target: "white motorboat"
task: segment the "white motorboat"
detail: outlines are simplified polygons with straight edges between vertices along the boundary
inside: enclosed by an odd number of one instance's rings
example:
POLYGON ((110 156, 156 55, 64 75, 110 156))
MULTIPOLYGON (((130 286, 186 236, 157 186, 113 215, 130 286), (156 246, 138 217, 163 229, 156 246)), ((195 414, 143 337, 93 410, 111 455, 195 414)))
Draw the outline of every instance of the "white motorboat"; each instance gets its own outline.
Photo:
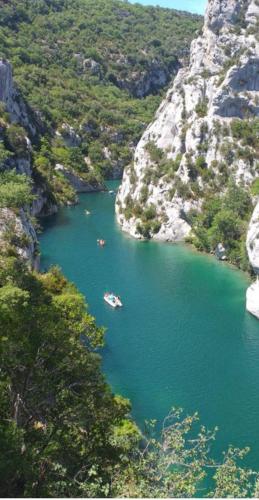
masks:
POLYGON ((92 213, 90 211, 86 210, 85 211, 85 215, 90 215, 92 213))
POLYGON ((113 294, 113 293, 108 292, 104 294, 104 299, 110 306, 114 308, 118 307, 122 307, 123 304, 122 303, 120 297, 113 294))

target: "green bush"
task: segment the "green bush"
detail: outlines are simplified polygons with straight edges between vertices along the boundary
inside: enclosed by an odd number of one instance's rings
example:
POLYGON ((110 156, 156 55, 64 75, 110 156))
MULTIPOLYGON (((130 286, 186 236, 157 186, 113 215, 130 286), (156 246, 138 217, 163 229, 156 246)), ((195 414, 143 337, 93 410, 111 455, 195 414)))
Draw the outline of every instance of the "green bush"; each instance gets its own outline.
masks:
POLYGON ((208 107, 208 101, 205 97, 204 99, 199 101, 195 108, 195 112, 197 113, 198 117, 205 117, 207 115, 208 107))
POLYGON ((259 194, 259 178, 256 178, 253 182, 251 187, 251 191, 254 196, 258 196, 259 194))
POLYGON ((0 208, 8 207, 9 208, 20 208, 27 205, 31 203, 33 199, 31 192, 31 186, 27 176, 26 175, 16 174, 15 171, 6 171, 4 172, 0 172, 0 208))
POLYGON ((149 141, 145 146, 146 151, 149 153, 150 159, 151 161, 155 163, 159 163, 163 158, 164 157, 164 153, 162 149, 157 147, 155 143, 153 141, 149 141))
POLYGON ((15 124, 12 124, 6 129, 5 134, 5 139, 7 148, 11 150, 15 155, 20 156, 26 156, 28 153, 28 149, 25 130, 20 126, 15 124))
POLYGON ((236 186, 234 182, 230 181, 226 193, 222 196, 216 195, 207 195, 203 202, 201 213, 196 212, 190 214, 189 219, 193 229, 194 236, 192 242, 199 250, 214 251, 217 244, 222 242, 226 250, 228 260, 246 271, 249 267, 243 239, 253 209, 251 199, 247 190, 240 186, 236 186))

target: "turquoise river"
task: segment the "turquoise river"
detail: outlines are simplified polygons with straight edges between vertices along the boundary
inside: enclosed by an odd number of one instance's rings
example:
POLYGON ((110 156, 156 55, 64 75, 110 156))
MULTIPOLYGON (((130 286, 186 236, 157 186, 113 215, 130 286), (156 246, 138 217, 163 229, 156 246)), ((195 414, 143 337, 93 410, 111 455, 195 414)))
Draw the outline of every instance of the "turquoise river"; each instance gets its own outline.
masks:
POLYGON ((245 293, 248 281, 243 274, 217 261, 213 257, 199 254, 182 245, 177 245, 135 241, 122 233, 116 223, 114 213, 114 195, 107 193, 81 194, 79 206, 64 208, 44 222, 44 230, 40 237, 43 269, 57 263, 66 275, 86 296, 91 312, 97 319, 98 324, 107 326, 106 345, 103 351, 103 370, 114 390, 131 399, 133 416, 140 425, 146 419, 162 419, 173 406, 179 406, 190 412, 199 411, 201 422, 210 428, 219 427, 215 453, 232 444, 236 446, 250 445, 251 451, 246 463, 255 467, 259 462, 259 322, 245 311, 245 293), (115 311, 102 301, 104 292, 111 290, 121 295, 125 307, 115 311), (99 238, 106 238, 107 244, 103 249, 95 242, 99 238), (90 211, 92 215, 85 215, 85 208, 90 211))

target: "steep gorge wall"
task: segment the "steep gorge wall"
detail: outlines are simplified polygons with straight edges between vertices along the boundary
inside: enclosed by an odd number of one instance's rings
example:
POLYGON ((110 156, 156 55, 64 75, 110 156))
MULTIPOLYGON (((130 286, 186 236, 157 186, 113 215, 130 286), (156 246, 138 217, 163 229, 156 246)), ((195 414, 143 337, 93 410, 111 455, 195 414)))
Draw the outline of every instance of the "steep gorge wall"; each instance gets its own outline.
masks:
POLYGON ((32 111, 28 105, 23 99, 19 91, 15 86, 13 82, 12 71, 12 66, 7 60, 0 60, 0 101, 5 105, 6 109, 10 115, 11 120, 13 123, 17 123, 23 126, 33 138, 38 132, 43 131, 43 125, 39 116, 32 112, 32 111))
MULTIPOLYGON (((158 110, 154 121, 145 131, 136 149, 134 163, 125 172, 117 200, 117 218, 123 229, 134 236, 139 236, 137 229, 138 219, 134 215, 128 219, 123 215, 129 198, 141 204, 141 191, 146 182, 148 172, 152 174, 156 168, 147 149, 148 144, 152 141, 156 146, 164 151, 167 159, 175 160, 180 158, 179 167, 171 180, 165 175, 158 176, 159 181, 150 181, 148 185, 148 196, 145 203, 154 204, 157 209, 157 214, 161 219, 161 230, 152 236, 157 239, 175 241, 183 239, 191 230, 185 216, 191 208, 199 206, 201 200, 196 196, 185 197, 181 195, 177 185, 180 181, 186 184, 192 189, 188 166, 190 158, 193 162, 202 154, 208 166, 220 183, 220 173, 217 165, 225 159, 223 151, 226 145, 234 152, 238 145, 231 135, 228 129, 231 120, 259 116, 259 43, 257 39, 259 7, 255 1, 229 1, 210 0, 207 8, 204 27, 202 36, 193 41, 191 47, 190 66, 180 70, 172 87, 158 110), (245 29, 236 24, 239 17, 241 26, 245 19, 247 24, 245 29)), ((255 165, 234 156, 228 167, 237 182, 242 180, 249 185, 256 175, 255 165)), ((201 189, 207 190, 208 184, 198 175, 197 181, 201 189)))
MULTIPOLYGON (((29 216, 28 210, 20 209, 19 211, 4 207, 0 209, 0 245, 5 245, 6 235, 10 231, 14 233, 17 238, 24 241, 23 246, 17 245, 18 254, 33 265, 37 267, 38 263, 37 238, 35 230, 29 216)), ((12 72, 12 68, 9 62, 5 60, 0 60, 0 102, 4 105, 4 109, 8 112, 11 123, 22 125, 31 137, 35 136, 39 125, 36 120, 33 120, 29 108, 18 92, 13 83, 12 72)), ((27 151, 21 156, 17 155, 8 162, 4 162, 1 166, 1 170, 11 169, 15 169, 17 173, 26 175, 31 178, 32 172, 31 145, 30 140, 27 136, 27 151)), ((2 130, 0 130, 0 141, 3 141, 2 130)), ((39 209, 43 204, 39 203, 39 209)))
POLYGON ((192 42, 189 67, 180 70, 156 114, 155 119, 145 131, 135 151, 134 163, 125 170, 122 184, 117 197, 116 208, 117 219, 123 230, 138 238, 143 237, 142 221, 144 212, 149 208, 149 216, 155 214, 156 224, 150 224, 148 236, 158 240, 173 241, 181 241, 191 233, 191 226, 188 215, 192 209, 200 210, 204 195, 209 192, 223 192, 225 188, 223 181, 222 165, 224 165, 224 178, 232 177, 236 183, 249 187, 258 174, 258 144, 256 151, 254 145, 244 146, 241 140, 233 136, 230 125, 234 122, 258 120, 259 113, 259 5, 257 0, 209 0, 202 34, 192 42))
MULTIPOLYGON (((34 266, 38 266, 39 261, 38 252, 38 243, 35 229, 31 221, 31 217, 36 217, 48 215, 56 212, 58 208, 55 196, 46 180, 36 171, 33 164, 32 141, 37 142, 46 132, 46 131, 37 113, 32 111, 20 94, 13 81, 12 70, 11 64, 5 60, 0 60, 0 94, 1 116, 3 112, 3 119, 0 125, 0 144, 5 147, 6 130, 12 125, 18 125, 22 127, 21 131, 24 135, 25 143, 23 146, 23 151, 16 151, 6 160, 0 161, 0 171, 10 170, 14 170, 19 174, 24 174, 29 177, 32 183, 32 191, 34 198, 31 207, 25 207, 19 211, 4 207, 0 208, 0 244, 4 245, 7 234, 15 234, 18 240, 23 242, 22 246, 16 245, 17 250, 20 255, 34 266), (8 119, 4 119, 5 111, 8 115, 8 119)), ((86 192, 96 190, 105 189, 101 183, 90 183, 86 181, 78 174, 60 165, 56 165, 56 168, 53 167, 54 173, 60 173, 68 183, 72 186, 75 192, 86 192)), ((73 135, 73 130, 69 130, 65 132, 69 137, 73 135)))
POLYGON ((246 242, 247 246, 247 251, 249 258, 251 264, 255 272, 256 276, 256 281, 248 288, 246 298, 246 304, 247 310, 259 319, 259 199, 256 205, 249 225, 246 242))

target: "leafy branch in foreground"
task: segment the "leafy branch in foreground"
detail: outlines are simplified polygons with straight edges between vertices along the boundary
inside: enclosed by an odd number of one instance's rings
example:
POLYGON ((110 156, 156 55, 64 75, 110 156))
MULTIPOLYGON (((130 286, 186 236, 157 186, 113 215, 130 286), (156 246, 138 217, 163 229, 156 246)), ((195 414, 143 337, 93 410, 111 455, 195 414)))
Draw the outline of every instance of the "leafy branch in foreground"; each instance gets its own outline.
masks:
POLYGON ((54 268, 43 274, 30 271, 23 262, 15 256, 15 249, 8 248, 0 256, 0 492, 3 497, 191 497, 208 492, 208 479, 213 471, 214 477, 211 481, 212 496, 241 497, 252 495, 254 490, 259 491, 256 473, 239 465, 239 460, 243 459, 248 450, 229 449, 223 457, 222 463, 215 462, 211 454, 211 448, 215 439, 216 429, 208 431, 204 426, 200 427, 197 414, 185 416, 181 410, 172 410, 163 423, 160 434, 154 421, 150 422, 142 434, 130 417, 130 403, 121 397, 113 395, 101 372, 100 360, 95 348, 103 346, 103 329, 97 327, 93 318, 89 315, 83 296, 62 275, 58 269, 54 268))
POLYGON ((238 463, 249 452, 248 447, 242 450, 230 447, 227 452, 223 454, 223 462, 219 463, 211 457, 211 446, 215 440, 217 428, 210 432, 203 426, 196 429, 199 419, 197 414, 190 416, 183 416, 182 410, 174 408, 164 420, 160 438, 156 439, 157 431, 155 421, 148 423, 148 431, 143 437, 142 446, 135 450, 122 475, 121 470, 114 472, 112 485, 114 496, 175 498, 180 497, 190 498, 199 495, 204 496, 209 489, 204 485, 210 469, 216 470, 212 479, 214 488, 208 496, 217 497, 247 497, 253 493, 258 475, 250 469, 242 468, 238 463))

